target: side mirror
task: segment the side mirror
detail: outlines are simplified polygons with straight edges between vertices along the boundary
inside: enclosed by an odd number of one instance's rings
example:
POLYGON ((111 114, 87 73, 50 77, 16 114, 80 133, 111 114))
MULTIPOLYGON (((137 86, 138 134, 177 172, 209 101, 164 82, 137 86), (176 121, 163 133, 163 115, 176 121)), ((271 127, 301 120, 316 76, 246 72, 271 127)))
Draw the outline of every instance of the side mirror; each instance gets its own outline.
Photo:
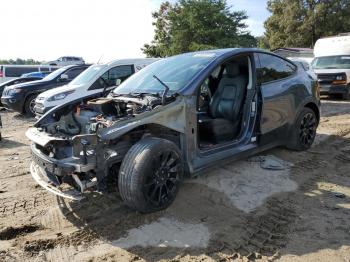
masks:
POLYGON ((120 80, 122 79, 116 79, 115 85, 118 86, 120 85, 122 81, 120 80))
POLYGON ((62 74, 59 79, 60 81, 65 82, 63 81, 68 81, 69 79, 68 75, 66 74, 62 74))

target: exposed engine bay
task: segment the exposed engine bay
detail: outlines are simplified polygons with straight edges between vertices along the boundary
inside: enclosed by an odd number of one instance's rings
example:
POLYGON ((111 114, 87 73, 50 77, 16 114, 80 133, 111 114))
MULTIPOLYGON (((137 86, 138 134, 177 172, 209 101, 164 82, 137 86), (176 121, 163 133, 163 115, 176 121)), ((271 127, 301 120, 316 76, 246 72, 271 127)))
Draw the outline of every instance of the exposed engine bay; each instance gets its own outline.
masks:
POLYGON ((123 96, 115 98, 99 98, 87 101, 87 102, 66 108, 60 112, 55 113, 54 118, 58 121, 53 121, 49 124, 41 125, 45 132, 54 135, 73 136, 85 134, 96 134, 98 130, 112 126, 115 123, 119 121, 124 120, 153 109, 162 103, 161 98, 149 95, 144 95, 139 97, 125 97, 123 96))

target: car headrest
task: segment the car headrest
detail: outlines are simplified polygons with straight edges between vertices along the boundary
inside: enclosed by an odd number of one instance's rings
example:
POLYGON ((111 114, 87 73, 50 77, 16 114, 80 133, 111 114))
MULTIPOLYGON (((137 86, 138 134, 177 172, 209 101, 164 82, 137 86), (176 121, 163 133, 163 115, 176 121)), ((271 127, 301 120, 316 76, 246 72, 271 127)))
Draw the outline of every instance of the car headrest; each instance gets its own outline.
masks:
POLYGON ((238 64, 236 63, 229 63, 227 64, 226 65, 226 74, 224 74, 228 77, 232 77, 230 78, 238 76, 240 73, 240 69, 238 64))

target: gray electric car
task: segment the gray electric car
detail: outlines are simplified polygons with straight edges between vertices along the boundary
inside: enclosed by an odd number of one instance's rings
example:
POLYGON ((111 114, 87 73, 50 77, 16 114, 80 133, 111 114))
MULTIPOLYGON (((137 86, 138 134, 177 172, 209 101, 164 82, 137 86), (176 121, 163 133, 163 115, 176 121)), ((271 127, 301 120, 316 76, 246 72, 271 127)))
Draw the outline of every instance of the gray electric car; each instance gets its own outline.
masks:
POLYGON ((285 146, 294 150, 307 150, 313 143, 320 117, 319 104, 319 92, 316 82, 300 67, 288 60, 271 53, 256 49, 223 49, 188 53, 167 58, 154 63, 128 79, 115 89, 108 97, 79 100, 56 107, 48 112, 31 128, 27 132, 27 136, 32 142, 33 161, 31 165, 32 176, 39 184, 55 194, 73 199, 80 199, 84 192, 92 190, 105 191, 107 178, 115 177, 121 197, 128 206, 144 213, 160 210, 170 205, 175 198, 182 180, 186 176, 196 175, 202 170, 214 165, 219 165, 225 161, 242 158, 276 146, 285 146))

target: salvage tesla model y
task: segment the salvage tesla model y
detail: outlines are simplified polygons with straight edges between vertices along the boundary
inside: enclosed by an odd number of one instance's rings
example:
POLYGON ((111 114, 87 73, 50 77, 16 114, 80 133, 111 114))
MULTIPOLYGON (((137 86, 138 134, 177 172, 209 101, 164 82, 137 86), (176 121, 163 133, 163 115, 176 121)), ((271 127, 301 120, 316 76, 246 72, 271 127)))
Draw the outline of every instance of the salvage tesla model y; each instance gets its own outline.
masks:
POLYGON ((32 176, 41 185, 55 194, 73 199, 81 199, 85 192, 93 190, 105 191, 107 177, 115 177, 120 196, 128 206, 144 213, 160 210, 170 205, 177 195, 183 177, 199 174, 199 171, 222 162, 245 157, 276 146, 285 146, 294 150, 307 150, 313 143, 320 117, 318 88, 316 83, 305 71, 290 61, 270 53, 257 49, 223 49, 183 54, 158 61, 131 77, 114 90, 108 97, 75 101, 56 107, 47 113, 31 128, 27 132, 27 136, 32 142, 33 161, 31 165, 32 176), (62 184, 68 184, 69 191, 64 190, 62 184))

